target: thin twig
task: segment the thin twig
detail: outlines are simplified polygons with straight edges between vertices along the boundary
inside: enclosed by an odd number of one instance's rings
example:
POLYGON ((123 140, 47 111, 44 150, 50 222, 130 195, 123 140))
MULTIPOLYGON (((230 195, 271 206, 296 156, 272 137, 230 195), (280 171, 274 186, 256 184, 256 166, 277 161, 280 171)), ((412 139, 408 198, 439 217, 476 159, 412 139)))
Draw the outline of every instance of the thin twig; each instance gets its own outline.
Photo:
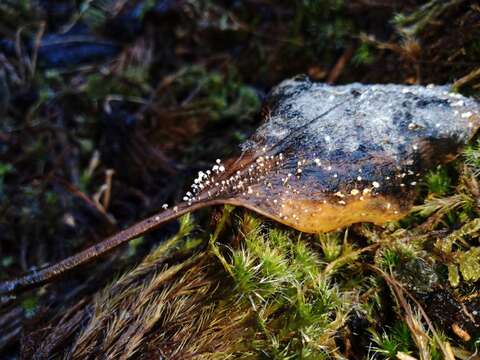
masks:
POLYGON ((402 306, 406 309, 405 306, 406 304, 404 299, 403 294, 404 293, 414 302, 418 309, 428 326, 444 355, 446 360, 455 360, 451 355, 451 350, 449 352, 441 340, 432 323, 422 306, 410 292, 406 290, 402 284, 394 278, 390 276, 381 269, 376 266, 372 265, 367 266, 381 275, 385 280, 392 288, 397 296, 398 300, 402 302, 402 306))

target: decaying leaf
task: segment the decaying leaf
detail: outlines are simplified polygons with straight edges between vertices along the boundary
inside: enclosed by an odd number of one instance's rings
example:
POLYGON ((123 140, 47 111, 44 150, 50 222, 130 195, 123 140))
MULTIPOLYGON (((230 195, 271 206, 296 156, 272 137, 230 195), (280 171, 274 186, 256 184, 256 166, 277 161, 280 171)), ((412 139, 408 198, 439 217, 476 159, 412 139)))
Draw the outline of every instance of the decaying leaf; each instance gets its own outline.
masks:
POLYGON ((193 203, 207 199, 222 199, 226 202, 247 207, 287 225, 306 232, 330 231, 357 222, 371 222, 380 224, 403 217, 410 209, 413 202, 417 182, 425 172, 438 164, 452 160, 475 133, 480 122, 480 105, 471 99, 449 92, 447 86, 360 85, 331 86, 311 82, 307 79, 292 79, 283 82, 272 91, 266 102, 267 115, 264 123, 243 147, 243 153, 239 158, 225 166, 225 173, 221 164, 208 173, 200 173, 194 188, 200 194, 185 198, 193 203))

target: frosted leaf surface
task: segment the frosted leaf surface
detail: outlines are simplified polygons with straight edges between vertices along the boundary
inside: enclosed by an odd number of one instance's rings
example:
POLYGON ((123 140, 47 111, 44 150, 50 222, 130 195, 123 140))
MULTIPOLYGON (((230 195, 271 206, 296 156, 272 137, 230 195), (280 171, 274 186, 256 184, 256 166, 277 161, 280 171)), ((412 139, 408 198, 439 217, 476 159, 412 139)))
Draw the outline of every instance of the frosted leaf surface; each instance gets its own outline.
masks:
POLYGON ((297 141, 310 150, 322 153, 324 158, 334 158, 337 153, 362 153, 367 144, 373 145, 387 155, 401 162, 407 146, 429 137, 436 139, 454 139, 460 143, 465 143, 471 134, 468 127, 472 122, 469 115, 478 114, 479 106, 474 100, 449 92, 448 86, 367 85, 357 84, 334 86, 293 79, 284 81, 271 92, 267 101, 271 115, 255 134, 256 141, 269 146, 289 147, 291 141, 297 141))

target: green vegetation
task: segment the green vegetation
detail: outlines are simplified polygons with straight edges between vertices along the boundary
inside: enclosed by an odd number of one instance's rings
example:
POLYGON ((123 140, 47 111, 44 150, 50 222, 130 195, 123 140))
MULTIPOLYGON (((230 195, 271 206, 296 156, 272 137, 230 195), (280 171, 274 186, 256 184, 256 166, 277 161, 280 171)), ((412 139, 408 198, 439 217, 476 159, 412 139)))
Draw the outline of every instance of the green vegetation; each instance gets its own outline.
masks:
POLYGON ((429 191, 431 195, 438 196, 444 196, 450 192, 452 187, 451 180, 445 167, 440 166, 435 170, 430 172, 426 175, 425 180, 429 191))
POLYGON ((385 332, 380 335, 375 329, 371 329, 372 339, 375 344, 371 349, 374 354, 382 356, 383 358, 392 359, 396 359, 399 351, 405 354, 409 354, 414 347, 414 346, 408 326, 403 322, 398 321, 386 332, 385 332))
MULTIPOLYGON (((49 1, 0 1, 0 232, 0 280, 66 257, 158 211, 164 203, 175 203, 199 170, 205 170, 218 158, 226 159, 259 125, 268 108, 260 109, 263 96, 279 81, 304 72, 317 81, 416 84, 454 84, 455 91, 480 97, 478 4, 460 0, 417 2, 346 1, 224 1, 208 0, 123 2, 115 0, 49 1), (96 55, 87 63, 74 63, 95 45, 112 44, 112 53, 96 55), (46 66, 45 58, 50 55, 56 60, 64 55, 72 63, 67 66, 46 66), (50 51, 41 51, 41 38, 61 34, 50 51)), ((415 207, 405 219, 382 227, 362 223, 328 234, 305 234, 289 229, 239 208, 207 209, 139 238, 89 266, 14 299, 0 299, 0 358, 69 358, 276 359, 475 359, 480 349, 480 140, 474 140, 454 162, 434 169, 421 182, 415 207)))

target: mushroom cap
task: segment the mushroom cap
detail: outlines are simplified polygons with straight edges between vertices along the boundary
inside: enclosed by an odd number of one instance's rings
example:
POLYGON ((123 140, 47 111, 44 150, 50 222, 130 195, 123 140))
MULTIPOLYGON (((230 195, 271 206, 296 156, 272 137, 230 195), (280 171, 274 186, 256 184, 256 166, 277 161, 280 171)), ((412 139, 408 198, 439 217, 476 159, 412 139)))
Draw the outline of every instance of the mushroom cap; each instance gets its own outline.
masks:
POLYGON ((242 144, 242 154, 227 165, 225 171, 213 177, 199 197, 220 198, 226 202, 246 207, 297 229, 308 232, 330 231, 358 222, 371 222, 380 224, 403 217, 412 206, 416 193, 416 184, 425 173, 437 165, 455 159, 463 146, 475 135, 480 123, 480 104, 474 100, 449 91, 449 86, 364 85, 356 83, 347 85, 335 86, 312 82, 306 78, 298 77, 281 82, 267 97, 264 108, 264 122, 249 140, 242 144))

